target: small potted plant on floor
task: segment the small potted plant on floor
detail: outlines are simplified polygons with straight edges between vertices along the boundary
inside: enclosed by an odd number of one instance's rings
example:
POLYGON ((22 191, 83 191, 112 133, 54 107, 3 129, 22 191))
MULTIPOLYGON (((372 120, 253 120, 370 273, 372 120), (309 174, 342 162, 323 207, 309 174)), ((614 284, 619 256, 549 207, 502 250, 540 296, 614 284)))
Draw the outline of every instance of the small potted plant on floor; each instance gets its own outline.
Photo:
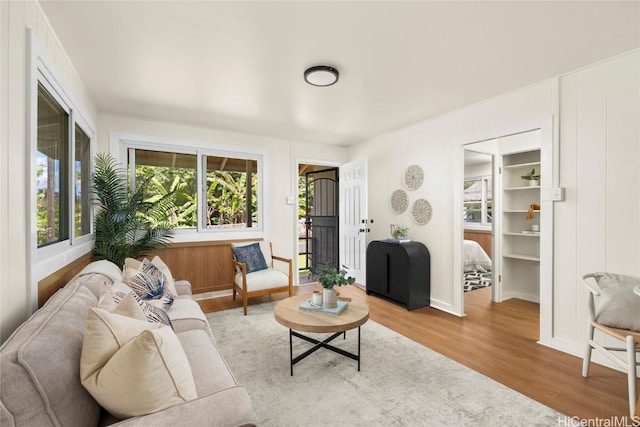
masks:
POLYGON ((329 308, 337 307, 337 294, 334 287, 355 284, 355 278, 347 275, 347 271, 343 268, 339 270, 328 266, 325 266, 324 270, 316 271, 315 275, 317 279, 323 287, 323 306, 329 308))
POLYGON ((528 174, 524 175, 521 176, 521 178, 528 181, 530 187, 539 186, 540 174, 537 174, 535 168, 533 168, 528 174))

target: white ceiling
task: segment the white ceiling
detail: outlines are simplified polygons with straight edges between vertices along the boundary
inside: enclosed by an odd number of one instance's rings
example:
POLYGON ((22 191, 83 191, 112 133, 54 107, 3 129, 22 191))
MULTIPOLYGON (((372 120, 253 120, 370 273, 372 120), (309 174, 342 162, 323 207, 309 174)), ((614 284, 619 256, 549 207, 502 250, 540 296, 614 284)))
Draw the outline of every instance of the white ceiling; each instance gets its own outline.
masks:
POLYGON ((46 1, 41 1, 43 9, 100 112, 191 124, 293 139, 347 145, 527 85, 636 48, 640 46, 640 1, 529 1, 525 2, 453 1, 314 1, 273 2, 265 1, 46 1), (334 66, 341 72, 338 84, 325 88, 312 87, 303 82, 303 70, 318 63, 334 66))

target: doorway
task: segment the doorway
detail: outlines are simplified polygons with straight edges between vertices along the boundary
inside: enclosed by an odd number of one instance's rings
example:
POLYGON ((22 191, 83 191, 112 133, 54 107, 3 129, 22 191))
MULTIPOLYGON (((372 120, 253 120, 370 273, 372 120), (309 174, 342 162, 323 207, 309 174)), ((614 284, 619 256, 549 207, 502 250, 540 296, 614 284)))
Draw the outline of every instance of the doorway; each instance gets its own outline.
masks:
POLYGON ((338 185, 339 177, 338 168, 319 165, 299 164, 299 191, 298 198, 299 202, 298 217, 298 249, 299 283, 306 283, 312 280, 312 272, 328 267, 337 268, 339 260, 338 197, 338 185))
POLYGON ((540 316, 540 326, 539 343, 550 344, 552 336, 553 266, 553 201, 550 188, 558 185, 558 175, 554 162, 557 144, 553 137, 553 120, 549 117, 511 126, 486 137, 479 137, 467 142, 461 140, 454 184, 461 191, 454 193, 454 217, 459 219, 454 226, 454 270, 461 273, 454 274, 453 305, 454 311, 464 316, 464 296, 462 280, 463 260, 463 207, 464 155, 466 145, 481 142, 495 145, 495 150, 481 150, 494 155, 494 198, 493 202, 494 218, 493 260, 494 276, 493 292, 496 303, 511 297, 533 301, 530 297, 535 294, 535 301, 539 302, 540 316), (519 275, 513 274, 514 266, 519 269, 522 265, 535 266, 535 272, 526 275, 535 279, 521 287, 524 282, 519 275), (521 180, 535 167, 540 175, 539 185, 530 188, 521 180), (527 222, 532 200, 537 193, 539 200, 533 208, 539 232, 533 233, 532 222, 527 222), (506 271, 513 279, 501 276, 506 271), (535 135, 535 141, 531 140, 530 135, 535 135), (501 205, 503 197, 505 204, 501 205))
POLYGON ((464 292, 470 292, 483 288, 492 287, 490 295, 493 300, 494 269, 493 264, 493 224, 494 210, 493 202, 494 186, 493 155, 482 151, 482 146, 477 144, 471 144, 464 147, 463 213, 464 230, 463 235, 463 280, 464 292))

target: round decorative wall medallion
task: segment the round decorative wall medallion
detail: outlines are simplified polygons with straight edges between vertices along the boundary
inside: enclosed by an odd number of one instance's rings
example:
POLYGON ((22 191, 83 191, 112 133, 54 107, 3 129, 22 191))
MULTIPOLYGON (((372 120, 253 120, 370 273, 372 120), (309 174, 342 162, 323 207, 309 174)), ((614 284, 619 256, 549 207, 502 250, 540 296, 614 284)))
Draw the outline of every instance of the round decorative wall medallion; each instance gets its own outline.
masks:
POLYGON ((431 206, 427 200, 423 199, 417 199, 413 204, 411 214, 412 217, 415 222, 420 225, 425 225, 430 221, 432 214, 432 210, 431 206))
POLYGON ((420 166, 416 165, 410 165, 406 170, 404 174, 404 183, 407 188, 412 191, 418 189, 422 185, 424 178, 424 174, 423 170, 420 166))
POLYGON ((391 207, 394 212, 399 214, 404 212, 408 207, 408 195, 404 190, 398 189, 393 192, 391 198, 391 207))

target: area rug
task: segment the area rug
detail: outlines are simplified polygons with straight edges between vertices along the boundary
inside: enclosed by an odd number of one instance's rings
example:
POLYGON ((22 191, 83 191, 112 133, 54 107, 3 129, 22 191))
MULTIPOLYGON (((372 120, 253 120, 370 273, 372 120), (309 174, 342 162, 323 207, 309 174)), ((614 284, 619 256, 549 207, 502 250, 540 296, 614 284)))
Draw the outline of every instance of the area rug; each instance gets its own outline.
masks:
MULTIPOLYGON (((517 426, 555 426, 561 415, 551 409, 429 349, 371 320, 362 326, 361 347, 361 371, 357 372, 357 362, 322 348, 294 366, 294 376, 290 376, 288 329, 276 322, 273 316, 273 302, 249 307, 247 316, 243 316, 241 308, 207 314, 218 347, 239 383, 245 386, 251 398, 261 426, 472 426, 476 427, 517 426)), ((346 339, 340 337, 331 343, 352 353, 357 351, 357 330, 347 331, 346 339)), ((308 349, 310 344, 294 337, 294 356, 308 349)), ((319 339, 323 334, 313 334, 319 339)))
POLYGON ((464 272, 464 292, 466 292, 490 286, 492 285, 492 271, 470 271, 468 272, 464 272))

